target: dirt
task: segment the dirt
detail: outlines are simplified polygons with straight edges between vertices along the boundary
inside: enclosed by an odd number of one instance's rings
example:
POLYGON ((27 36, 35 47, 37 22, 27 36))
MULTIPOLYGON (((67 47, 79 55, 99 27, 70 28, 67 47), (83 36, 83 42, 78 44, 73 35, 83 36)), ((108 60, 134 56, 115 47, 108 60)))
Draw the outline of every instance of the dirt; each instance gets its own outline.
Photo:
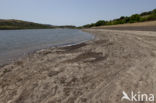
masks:
MULTIPOLYGON (((0 103, 132 103, 131 101, 125 100, 121 101, 122 96, 123 96, 122 92, 124 91, 129 94, 133 91, 137 93, 139 91, 142 93, 151 93, 156 95, 156 32, 148 31, 125 31, 113 30, 91 29, 87 29, 83 31, 89 32, 95 35, 95 39, 84 43, 72 46, 59 48, 43 49, 32 54, 27 57, 5 66, 0 67, 0 103)), ((145 101, 144 101, 141 103, 150 103, 145 101)))

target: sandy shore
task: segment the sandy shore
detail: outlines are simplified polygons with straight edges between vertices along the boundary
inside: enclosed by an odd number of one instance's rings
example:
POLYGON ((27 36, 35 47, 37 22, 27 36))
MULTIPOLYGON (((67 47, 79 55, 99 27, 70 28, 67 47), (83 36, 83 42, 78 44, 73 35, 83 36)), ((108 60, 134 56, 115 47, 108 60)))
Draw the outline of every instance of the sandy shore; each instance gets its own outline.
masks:
POLYGON ((95 39, 90 41, 73 46, 59 48, 45 49, 39 51, 23 59, 11 64, 5 66, 0 68, 0 103, 123 103, 132 103, 125 100, 121 102, 122 92, 124 91, 129 94, 133 91, 137 93, 139 91, 142 93, 151 93, 156 95, 156 32, 146 31, 121 31, 113 30, 91 29, 87 29, 83 31, 89 32, 95 35, 95 39))

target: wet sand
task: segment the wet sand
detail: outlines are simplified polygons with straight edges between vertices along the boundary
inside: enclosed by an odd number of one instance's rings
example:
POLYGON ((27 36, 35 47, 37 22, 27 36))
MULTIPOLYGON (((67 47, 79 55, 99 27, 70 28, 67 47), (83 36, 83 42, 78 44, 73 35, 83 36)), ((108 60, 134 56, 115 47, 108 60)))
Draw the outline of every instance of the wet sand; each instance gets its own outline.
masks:
POLYGON ((124 91, 129 94, 133 91, 137 93, 139 91, 142 93, 151 93, 156 94, 156 32, 148 31, 124 31, 114 30, 92 29, 85 29, 84 31, 88 32, 95 35, 95 39, 87 42, 72 46, 58 48, 44 49, 37 51, 29 56, 13 63, 0 68, 0 103, 124 103, 132 103, 125 100, 121 102, 122 92, 124 91))

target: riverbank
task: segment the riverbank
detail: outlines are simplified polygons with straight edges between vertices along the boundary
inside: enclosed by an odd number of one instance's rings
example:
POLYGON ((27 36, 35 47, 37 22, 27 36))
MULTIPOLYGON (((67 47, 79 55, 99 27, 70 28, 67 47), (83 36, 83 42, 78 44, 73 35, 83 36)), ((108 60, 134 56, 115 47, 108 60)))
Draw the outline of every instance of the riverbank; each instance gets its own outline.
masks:
POLYGON ((43 49, 38 51, 23 59, 11 64, 5 66, 0 69, 0 102, 5 103, 67 103, 94 103, 98 102, 105 103, 103 102, 112 103, 121 103, 122 91, 124 91, 129 94, 131 91, 145 93, 149 93, 156 94, 156 78, 155 80, 156 74, 156 32, 146 31, 121 31, 113 30, 91 29, 85 29, 84 31, 88 32, 95 35, 95 39, 87 42, 76 45, 66 47, 62 47, 47 49, 43 49))

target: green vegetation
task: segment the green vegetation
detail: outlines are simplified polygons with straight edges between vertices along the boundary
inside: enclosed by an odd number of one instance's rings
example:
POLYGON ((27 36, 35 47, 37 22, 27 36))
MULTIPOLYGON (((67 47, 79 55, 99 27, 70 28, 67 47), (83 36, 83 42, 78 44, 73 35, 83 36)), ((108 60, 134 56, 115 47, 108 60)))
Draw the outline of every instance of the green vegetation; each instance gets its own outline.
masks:
POLYGON ((113 25, 122 24, 129 23, 133 23, 140 22, 149 21, 156 20, 156 9, 154 9, 154 10, 146 12, 144 12, 140 14, 136 14, 129 16, 131 17, 121 16, 120 18, 108 21, 102 20, 100 20, 95 23, 88 24, 81 27, 80 28, 84 27, 85 28, 95 27, 98 26, 113 25))
POLYGON ((4 20, 0 19, 0 30, 7 30, 22 29, 45 29, 60 28, 75 28, 75 26, 57 26, 42 24, 30 22, 19 20, 12 20, 14 19, 8 20, 4 20))
POLYGON ((50 28, 54 28, 52 27, 54 26, 41 24, 30 22, 18 20, 14 20, 12 19, 10 20, 0 20, 0 27, 1 31, 3 28, 3 30, 8 29, 6 30, 11 29, 39 29, 44 28, 42 29, 50 28))

